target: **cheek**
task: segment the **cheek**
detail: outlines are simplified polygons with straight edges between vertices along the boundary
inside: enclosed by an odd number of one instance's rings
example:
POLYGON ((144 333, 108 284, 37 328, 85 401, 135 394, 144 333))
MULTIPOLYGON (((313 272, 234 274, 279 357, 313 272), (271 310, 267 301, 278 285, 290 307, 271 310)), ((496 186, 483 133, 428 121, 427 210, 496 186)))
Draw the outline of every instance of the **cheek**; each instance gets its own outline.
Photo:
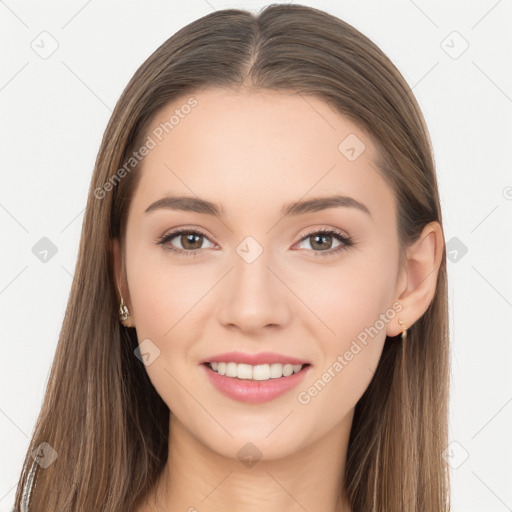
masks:
MULTIPOLYGON (((224 271, 216 267, 190 263, 187 259, 169 255, 163 248, 147 249, 134 247, 127 271, 130 291, 130 299, 134 311, 139 343, 148 338, 161 350, 156 366, 165 367, 174 375, 189 379, 189 371, 197 367, 197 342, 203 338, 206 321, 213 313, 212 299, 209 295, 215 288, 215 284, 224 271)), ((153 369, 152 365, 146 368, 151 377, 153 369)))
MULTIPOLYGON (((324 352, 330 354, 346 348, 350 341, 369 328, 390 308, 394 292, 396 274, 393 269, 397 266, 393 255, 380 256, 380 250, 366 253, 353 253, 345 259, 340 259, 339 264, 327 266, 318 265, 314 268, 300 268, 293 272, 288 272, 286 277, 288 281, 294 283, 293 290, 311 312, 307 314, 305 308, 301 320, 307 321, 310 329, 315 331, 316 338, 324 340, 324 352)), ((385 336, 385 327, 380 321, 376 327, 385 336)))
POLYGON ((321 318, 322 324, 315 316, 310 323, 310 328, 316 331, 316 338, 319 342, 319 363, 309 379, 301 388, 302 395, 297 396, 299 403, 317 408, 319 412, 333 407, 337 409, 336 417, 354 407, 366 389, 372 378, 379 361, 386 337, 386 326, 395 316, 395 311, 392 307, 395 276, 394 268, 396 263, 392 255, 379 257, 371 256, 356 258, 334 270, 325 273, 322 280, 316 280, 316 289, 304 281, 301 290, 302 296, 309 296, 308 306, 321 318))
POLYGON ((196 380, 199 374, 193 371, 197 363, 190 360, 192 340, 198 339, 201 322, 197 317, 201 309, 201 299, 208 287, 202 286, 194 273, 183 266, 177 266, 165 261, 165 259, 133 258, 130 280, 130 295, 136 319, 138 344, 148 339, 158 348, 158 356, 145 369, 155 389, 171 410, 182 411, 190 409, 190 396, 183 392, 183 385, 188 389, 196 389, 196 380))
POLYGON ((208 279, 198 271, 198 266, 187 262, 185 258, 180 259, 160 247, 133 247, 132 256, 128 270, 128 276, 131 302, 135 313, 138 333, 143 334, 147 337, 153 336, 158 339, 163 340, 170 338, 175 330, 182 324, 190 321, 189 311, 193 314, 194 305, 199 302, 207 289, 208 279))

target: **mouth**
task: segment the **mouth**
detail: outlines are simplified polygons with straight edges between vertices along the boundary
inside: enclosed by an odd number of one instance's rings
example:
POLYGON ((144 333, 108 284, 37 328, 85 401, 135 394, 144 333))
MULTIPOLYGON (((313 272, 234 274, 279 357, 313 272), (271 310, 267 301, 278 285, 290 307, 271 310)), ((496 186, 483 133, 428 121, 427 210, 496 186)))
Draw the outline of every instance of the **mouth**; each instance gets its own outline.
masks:
POLYGON ((259 404, 273 400, 295 388, 305 377, 311 368, 310 363, 291 365, 293 364, 271 363, 252 365, 244 363, 238 363, 231 361, 211 361, 200 364, 203 369, 207 379, 214 388, 225 396, 233 400, 250 404, 259 404))
POLYGON ((233 362, 207 362, 203 364, 217 374, 228 378, 251 381, 268 381, 272 379, 277 379, 289 377, 300 372, 311 364, 307 363, 303 364, 285 364, 277 363, 253 365, 233 362))

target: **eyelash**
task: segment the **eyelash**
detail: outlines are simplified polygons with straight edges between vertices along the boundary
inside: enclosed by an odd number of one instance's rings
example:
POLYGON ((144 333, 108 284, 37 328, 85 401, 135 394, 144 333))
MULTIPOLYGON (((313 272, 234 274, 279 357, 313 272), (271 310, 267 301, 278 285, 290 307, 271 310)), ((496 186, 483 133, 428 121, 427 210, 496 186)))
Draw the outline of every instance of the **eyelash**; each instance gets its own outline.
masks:
MULTIPOLYGON (((300 242, 314 235, 331 235, 343 243, 333 250, 321 251, 313 251, 314 256, 328 256, 336 254, 344 250, 353 245, 352 239, 341 231, 336 229, 322 229, 318 230, 312 231, 302 237, 299 241, 300 242)), ((163 235, 164 236, 159 237, 156 243, 163 246, 179 235, 184 234, 192 234, 199 235, 205 238, 209 239, 208 235, 199 229, 180 229, 163 235)), ((196 257, 201 250, 184 250, 170 245, 164 249, 166 249, 180 256, 189 257, 196 257)))

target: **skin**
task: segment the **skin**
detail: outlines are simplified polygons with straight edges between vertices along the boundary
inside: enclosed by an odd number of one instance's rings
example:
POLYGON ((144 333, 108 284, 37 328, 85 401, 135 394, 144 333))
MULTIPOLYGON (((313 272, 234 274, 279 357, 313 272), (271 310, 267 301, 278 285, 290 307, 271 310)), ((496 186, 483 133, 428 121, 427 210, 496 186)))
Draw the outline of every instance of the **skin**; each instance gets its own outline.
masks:
MULTIPOLYGON (((113 242, 114 266, 121 290, 140 343, 148 337, 161 352, 145 369, 157 391, 171 410, 169 460, 155 489, 137 511, 176 510, 209 512, 229 508, 245 511, 350 511, 349 506, 337 497, 343 478, 348 441, 355 406, 368 386, 379 361, 386 337, 402 333, 399 318, 410 327, 426 310, 433 297, 444 244, 439 223, 428 223, 417 242, 407 249, 405 265, 400 269, 394 193, 373 164, 377 153, 368 135, 319 99, 282 92, 208 89, 194 95, 199 104, 142 160, 141 178, 129 209, 124 262, 118 239, 113 242), (303 382, 296 388, 264 404, 248 404, 226 397, 211 385, 199 363, 209 356, 229 351, 258 352, 271 351, 307 360, 312 364, 303 382), (308 404, 299 403, 297 395, 318 380, 365 328, 370 326, 399 300, 403 307, 308 404), (336 207, 297 216, 280 216, 281 207, 288 202, 336 194, 350 196, 368 207, 371 215, 352 207, 336 207), (225 214, 221 218, 194 212, 160 209, 144 213, 149 204, 169 194, 199 197, 222 205, 225 214), (158 237, 180 227, 202 229, 208 235, 187 246, 187 239, 177 235, 167 245, 198 253, 196 257, 178 256, 156 243, 158 237), (350 236, 354 244, 334 254, 341 242, 328 236, 323 245, 315 244, 314 230, 337 228, 350 236), (355 134, 367 148, 352 162, 337 147, 350 134, 355 134), (264 251, 250 264, 235 250, 248 235, 254 238, 264 251), (250 468, 236 454, 248 441, 257 447, 262 457, 250 468), (332 255, 314 255, 329 250, 332 255)), ((169 118, 189 97, 165 106, 154 120, 152 129, 169 118)))

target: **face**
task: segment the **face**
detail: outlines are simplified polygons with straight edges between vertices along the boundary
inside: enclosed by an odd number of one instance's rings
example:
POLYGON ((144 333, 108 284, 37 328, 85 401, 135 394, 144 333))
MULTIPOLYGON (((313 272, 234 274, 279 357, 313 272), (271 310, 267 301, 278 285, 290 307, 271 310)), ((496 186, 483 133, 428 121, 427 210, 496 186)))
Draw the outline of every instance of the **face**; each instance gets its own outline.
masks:
POLYGON ((232 458, 244 443, 252 442, 266 459, 281 457, 312 445, 351 419, 353 409, 367 387, 378 364, 389 325, 396 322, 396 290, 400 272, 395 203, 392 190, 375 168, 376 150, 365 133, 318 98, 279 92, 239 92, 211 89, 178 100, 162 109, 148 131, 153 146, 142 160, 141 177, 130 206, 126 231, 125 293, 140 344, 149 355, 145 371, 181 427, 214 452, 232 458), (334 196, 345 198, 331 203, 307 202, 334 196), (201 205, 200 199, 215 204, 219 211, 214 216, 212 207, 201 205), (159 200, 181 196, 195 201, 163 201, 159 200), (298 201, 306 201, 306 207, 285 208, 298 201), (172 129, 161 127, 175 114, 172 129), (228 376, 222 376, 223 363, 235 363, 227 366, 228 376), (216 372, 206 362, 217 361, 216 372))

